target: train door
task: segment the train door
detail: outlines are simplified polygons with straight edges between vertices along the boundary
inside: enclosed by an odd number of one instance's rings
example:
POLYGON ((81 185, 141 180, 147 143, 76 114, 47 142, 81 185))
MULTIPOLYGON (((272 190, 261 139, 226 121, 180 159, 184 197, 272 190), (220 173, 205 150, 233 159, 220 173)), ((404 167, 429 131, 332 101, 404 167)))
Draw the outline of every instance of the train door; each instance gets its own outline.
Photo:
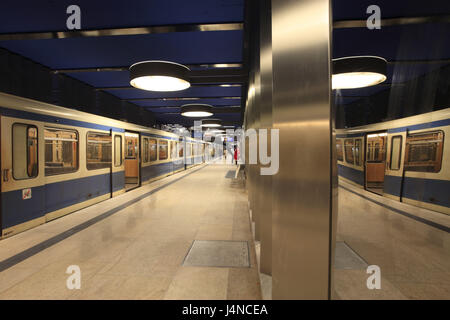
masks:
POLYGON ((396 200, 401 201, 401 196, 403 180, 404 160, 404 153, 406 141, 406 132, 398 132, 396 133, 388 133, 387 137, 386 168, 385 172, 384 189, 384 195, 388 197, 393 198, 396 200))
POLYGON ((0 117, 1 141, 1 191, 0 234, 2 237, 9 236, 45 222, 45 183, 43 154, 44 146, 43 126, 32 121, 6 117, 0 117))
POLYGON ((379 194, 383 194, 385 176, 386 160, 386 150, 387 132, 378 132, 376 133, 371 133, 367 134, 366 145, 366 152, 365 175, 365 189, 379 194))
POLYGON ((137 187, 140 185, 140 166, 139 143, 139 134, 132 132, 125 132, 125 157, 124 161, 125 167, 125 186, 126 192, 137 187))
POLYGON ((113 197, 119 194, 124 192, 125 188, 125 175, 124 152, 124 134, 120 132, 112 132, 113 136, 113 154, 112 173, 111 177, 112 185, 112 195, 113 197))

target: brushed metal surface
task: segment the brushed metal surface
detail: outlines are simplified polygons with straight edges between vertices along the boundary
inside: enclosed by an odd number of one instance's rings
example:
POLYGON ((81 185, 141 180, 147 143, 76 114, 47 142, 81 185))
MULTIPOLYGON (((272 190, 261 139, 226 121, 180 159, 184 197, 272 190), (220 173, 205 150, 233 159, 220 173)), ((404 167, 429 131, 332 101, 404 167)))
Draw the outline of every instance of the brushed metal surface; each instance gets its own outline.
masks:
POLYGON ((332 175, 330 85, 330 54, 331 12, 329 0, 272 0, 273 102, 273 127, 280 129, 280 156, 279 173, 272 178, 273 198, 273 257, 272 274, 274 299, 330 299, 330 267, 332 251, 331 233, 333 220, 331 215, 332 209, 331 187, 332 175))
MULTIPOLYGON (((256 52, 254 60, 254 71, 255 75, 254 82, 253 115, 254 119, 253 127, 256 131, 258 133, 260 128, 261 91, 260 70, 260 49, 259 32, 259 23, 258 25, 257 32, 254 33, 256 37, 255 46, 256 52)), ((254 216, 255 226, 255 240, 259 241, 261 237, 261 223, 260 221, 262 205, 263 191, 260 184, 261 177, 260 172, 259 158, 257 156, 258 162, 252 166, 253 174, 252 172, 253 180, 253 199, 254 203, 252 212, 254 216)), ((257 135, 257 149, 259 144, 259 133, 257 135)))
MULTIPOLYGON (((260 127, 267 130, 269 135, 272 127, 272 48, 271 25, 271 0, 261 0, 260 3, 261 8, 260 13, 260 127)), ((268 175, 260 175, 260 208, 259 212, 260 232, 261 249, 260 254, 260 272, 270 275, 272 272, 272 176, 268 175)), ((267 145, 268 154, 271 154, 270 144, 271 140, 268 135, 267 141, 267 145)))
POLYGON ((182 24, 178 25, 156 26, 143 27, 125 28, 101 29, 91 30, 60 31, 44 32, 29 32, 5 34, 0 34, 0 41, 11 40, 27 40, 50 39, 59 39, 81 37, 91 37, 136 35, 169 33, 178 32, 211 31, 219 31, 240 30, 244 27, 242 23, 221 23, 217 24, 182 24))

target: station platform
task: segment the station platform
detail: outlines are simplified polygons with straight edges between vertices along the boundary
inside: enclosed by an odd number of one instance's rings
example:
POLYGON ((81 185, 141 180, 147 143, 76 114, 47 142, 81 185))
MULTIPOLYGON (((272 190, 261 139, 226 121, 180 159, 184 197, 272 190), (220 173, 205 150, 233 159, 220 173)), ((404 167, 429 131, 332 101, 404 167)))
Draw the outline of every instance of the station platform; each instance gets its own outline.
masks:
POLYGON ((396 201, 362 189, 339 179, 339 189, 337 227, 334 278, 334 299, 448 299, 450 295, 450 220, 447 214, 432 211, 396 201), (366 268, 371 265, 376 265, 380 268, 381 286, 380 290, 368 290, 366 283, 369 276, 366 268))
POLYGON ((0 299, 262 299, 248 209, 247 195, 242 181, 234 179, 236 166, 219 164, 199 165, 186 171, 165 178, 11 237, 0 241, 0 299), (73 265, 79 266, 81 273, 81 288, 69 290, 67 286, 67 268, 73 265))

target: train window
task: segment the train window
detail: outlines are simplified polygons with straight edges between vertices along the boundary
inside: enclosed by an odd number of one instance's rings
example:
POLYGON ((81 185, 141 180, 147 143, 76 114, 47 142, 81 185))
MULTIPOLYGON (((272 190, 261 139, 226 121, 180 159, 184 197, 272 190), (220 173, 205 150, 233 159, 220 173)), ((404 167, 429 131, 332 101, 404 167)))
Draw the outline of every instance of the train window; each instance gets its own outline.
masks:
POLYGON ((343 161, 343 150, 342 141, 341 139, 337 139, 336 142, 336 150, 337 160, 339 161, 343 161))
POLYGON ((145 163, 149 162, 149 142, 148 138, 143 138, 143 162, 145 163))
POLYGON ((191 156, 192 150, 192 143, 186 143, 186 155, 187 157, 191 156))
POLYGON ((362 140, 360 139, 355 139, 354 144, 355 142, 354 149, 354 153, 355 165, 360 166, 361 166, 361 155, 362 147, 361 149, 362 144, 362 140))
POLYGON ((408 135, 406 140, 405 161, 405 170, 409 171, 430 172, 438 173, 441 169, 441 166, 443 150, 443 145, 444 135, 442 131, 436 131, 434 132, 428 132, 408 135))
POLYGON ((157 140, 155 139, 149 139, 150 159, 151 162, 156 161, 157 161, 157 140))
POLYGON ((345 158, 346 162, 350 164, 354 164, 354 154, 353 156, 354 140, 352 139, 346 139, 344 140, 345 158))
POLYGON ((390 169, 393 170, 399 170, 400 168, 401 153, 402 143, 402 136, 399 135, 397 136, 392 137, 391 142, 391 146, 390 165, 390 169))
POLYGON ((158 144, 159 150, 159 160, 166 160, 168 157, 168 141, 166 140, 161 140, 160 138, 159 142, 159 146, 158 144))
POLYGON ((73 172, 78 170, 78 132, 73 130, 60 129, 54 128, 44 128, 45 150, 45 176, 63 174, 73 172))
POLYGON ((171 159, 175 159, 177 158, 176 153, 177 153, 176 148, 176 142, 174 141, 170 141, 170 155, 171 153, 170 157, 171 159))
POLYGON ((87 150, 86 154, 87 164, 87 169, 92 170, 105 168, 109 168, 111 166, 112 150, 111 134, 89 132, 87 134, 87 150))
POLYGON ((38 174, 38 132, 37 127, 25 124, 14 124, 12 127, 12 143, 13 151, 12 149, 13 165, 13 175, 14 179, 18 180, 32 178, 36 177, 38 174))
POLYGON ((117 167, 122 165, 122 136, 118 135, 115 135, 114 138, 114 165, 117 167))
POLYGON ((179 142, 177 142, 178 151, 178 155, 179 157, 183 157, 183 144, 179 142))

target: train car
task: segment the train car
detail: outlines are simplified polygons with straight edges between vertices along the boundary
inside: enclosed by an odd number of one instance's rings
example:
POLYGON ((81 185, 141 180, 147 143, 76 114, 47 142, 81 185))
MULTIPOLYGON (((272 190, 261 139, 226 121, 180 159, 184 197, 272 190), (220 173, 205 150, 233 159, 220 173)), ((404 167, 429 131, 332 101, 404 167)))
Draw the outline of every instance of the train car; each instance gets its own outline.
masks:
POLYGON ((336 130, 336 148, 339 178, 354 185, 393 199, 446 214, 450 214, 450 108, 396 120, 358 127, 336 130))
MULTIPOLYGON (((11 95, 0 92, 1 173, 1 193, 0 222, 1 238, 7 237, 93 204, 121 194, 127 191, 168 175, 184 170, 184 138, 172 133, 145 127, 11 95)), ((203 143, 187 137, 191 144, 203 143)))

